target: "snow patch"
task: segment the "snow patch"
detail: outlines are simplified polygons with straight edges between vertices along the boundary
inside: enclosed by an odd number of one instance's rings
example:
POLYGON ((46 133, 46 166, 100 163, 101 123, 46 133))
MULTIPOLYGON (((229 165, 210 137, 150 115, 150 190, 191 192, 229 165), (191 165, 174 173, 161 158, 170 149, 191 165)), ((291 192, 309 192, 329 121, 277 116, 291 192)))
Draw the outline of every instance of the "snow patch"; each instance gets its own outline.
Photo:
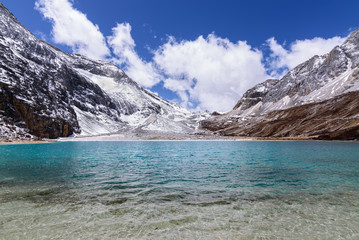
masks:
POLYGON ((111 92, 116 91, 116 90, 118 87, 118 85, 113 78, 93 74, 87 71, 82 69, 76 68, 75 70, 81 75, 85 77, 91 81, 92 82, 98 85, 99 87, 107 92, 111 92))
POLYGON ((96 115, 89 112, 85 112, 74 106, 73 108, 74 108, 81 130, 81 134, 80 132, 79 136, 92 136, 113 133, 120 131, 122 126, 121 127, 120 123, 109 119, 108 116, 103 115, 105 114, 96 115))

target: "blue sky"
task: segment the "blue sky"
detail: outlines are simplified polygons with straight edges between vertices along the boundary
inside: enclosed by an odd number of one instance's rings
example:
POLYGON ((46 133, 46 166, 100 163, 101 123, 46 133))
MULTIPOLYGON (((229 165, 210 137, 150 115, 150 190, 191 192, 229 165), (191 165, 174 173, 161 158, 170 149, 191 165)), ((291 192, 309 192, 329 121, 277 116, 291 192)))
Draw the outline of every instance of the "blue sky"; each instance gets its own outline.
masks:
POLYGON ((327 53, 336 45, 341 44, 351 31, 359 27, 358 1, 318 0, 307 1, 269 0, 218 1, 210 0, 205 1, 173 0, 110 0, 102 1, 80 0, 39 0, 35 1, 11 0, 2 0, 3 4, 31 31, 37 36, 68 52, 76 52, 95 58, 108 60, 122 67, 129 75, 146 88, 150 89, 166 99, 172 100, 192 109, 228 111, 247 89, 269 77, 280 77, 288 70, 314 55, 327 53))

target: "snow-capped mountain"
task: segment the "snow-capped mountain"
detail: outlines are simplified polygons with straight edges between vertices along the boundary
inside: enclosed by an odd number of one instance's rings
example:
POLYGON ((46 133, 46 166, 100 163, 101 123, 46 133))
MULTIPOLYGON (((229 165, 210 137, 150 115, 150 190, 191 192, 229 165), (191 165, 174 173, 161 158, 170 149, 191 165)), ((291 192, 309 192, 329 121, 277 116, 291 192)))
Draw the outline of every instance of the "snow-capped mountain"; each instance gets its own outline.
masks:
POLYGON ((170 132, 193 133, 204 116, 196 115, 173 103, 164 100, 149 91, 142 88, 115 65, 104 61, 96 61, 83 56, 66 53, 47 43, 38 39, 29 31, 0 3, 0 138, 11 138, 30 137, 51 138, 66 137, 74 134, 83 136, 104 134, 121 132, 136 129, 153 130, 170 132))
POLYGON ((246 92, 234 108, 233 113, 244 116, 264 114, 274 110, 279 110, 314 102, 322 101, 347 92, 359 90, 359 29, 350 35, 348 39, 340 46, 336 46, 330 53, 322 56, 315 56, 291 70, 280 80, 268 80, 255 86, 246 92))
MULTIPOLYGON (((271 79, 257 85, 246 92, 236 105, 232 111, 220 116, 215 116, 202 122, 202 127, 225 135, 268 137, 289 137, 298 136, 302 137, 315 136, 322 138, 326 136, 337 136, 337 132, 345 132, 350 139, 359 137, 359 132, 355 133, 355 124, 359 125, 359 29, 352 33, 341 46, 337 46, 328 54, 321 56, 315 56, 291 70, 282 79, 271 79)), ((344 134, 340 139, 346 139, 344 134)))

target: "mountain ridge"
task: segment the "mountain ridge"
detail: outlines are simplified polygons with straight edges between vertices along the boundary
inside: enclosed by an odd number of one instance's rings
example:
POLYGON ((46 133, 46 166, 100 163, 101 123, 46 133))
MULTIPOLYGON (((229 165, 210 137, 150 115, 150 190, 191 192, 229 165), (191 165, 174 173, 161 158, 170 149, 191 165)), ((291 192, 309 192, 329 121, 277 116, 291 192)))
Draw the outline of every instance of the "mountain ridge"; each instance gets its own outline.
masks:
POLYGON ((348 97, 356 107, 359 100, 355 96, 359 96, 359 29, 352 33, 342 45, 334 47, 329 53, 321 56, 314 56, 291 70, 280 79, 270 79, 255 86, 247 91, 231 111, 219 116, 213 116, 201 123, 202 128, 212 131, 217 134, 235 136, 268 137, 306 137, 318 139, 359 139, 359 135, 354 125, 349 127, 344 124, 335 129, 333 121, 340 122, 344 120, 359 125, 359 107, 345 113, 336 107, 340 106, 345 109, 348 97), (326 121, 328 117, 333 118, 331 122, 326 121), (301 123, 307 127, 301 127, 301 123), (339 131, 343 133, 338 135, 339 131))
POLYGON ((274 84, 270 85, 266 90, 261 88, 262 83, 258 84, 243 95, 242 99, 240 99, 233 110, 240 114, 248 115, 250 111, 255 114, 269 113, 269 111, 278 110, 294 106, 317 101, 324 100, 329 97, 333 97, 345 92, 346 88, 342 90, 336 89, 334 96, 327 92, 321 96, 318 90, 337 78, 342 77, 346 72, 358 67, 359 63, 359 58, 357 52, 359 52, 358 46, 359 40, 359 29, 352 33, 346 41, 340 46, 334 47, 332 51, 322 56, 314 56, 308 60, 291 70, 274 84), (242 104, 252 101, 251 96, 262 92, 262 99, 253 99, 252 110, 242 104), (260 101, 262 106, 257 105, 260 101), (352 39, 355 39, 354 44, 352 39))
POLYGON ((14 15, 0 2, 0 93, 0 138, 54 138, 78 135, 83 136, 109 134, 143 129, 148 131, 157 130, 172 132, 191 133, 195 132, 203 116, 192 113, 176 104, 164 100, 147 90, 141 87, 114 64, 100 60, 93 60, 77 54, 66 53, 48 43, 38 39, 18 21, 14 15))

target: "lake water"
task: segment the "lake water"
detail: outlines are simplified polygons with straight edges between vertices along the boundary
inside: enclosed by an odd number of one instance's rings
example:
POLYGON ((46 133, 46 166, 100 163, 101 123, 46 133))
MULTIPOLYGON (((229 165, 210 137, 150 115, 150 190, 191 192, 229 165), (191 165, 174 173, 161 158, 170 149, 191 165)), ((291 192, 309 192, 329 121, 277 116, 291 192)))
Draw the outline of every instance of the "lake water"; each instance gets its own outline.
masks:
POLYGON ((259 141, 155 142, 71 142, 25 145, 0 145, 0 239, 227 239, 359 239, 359 143, 351 142, 265 142, 259 141))

